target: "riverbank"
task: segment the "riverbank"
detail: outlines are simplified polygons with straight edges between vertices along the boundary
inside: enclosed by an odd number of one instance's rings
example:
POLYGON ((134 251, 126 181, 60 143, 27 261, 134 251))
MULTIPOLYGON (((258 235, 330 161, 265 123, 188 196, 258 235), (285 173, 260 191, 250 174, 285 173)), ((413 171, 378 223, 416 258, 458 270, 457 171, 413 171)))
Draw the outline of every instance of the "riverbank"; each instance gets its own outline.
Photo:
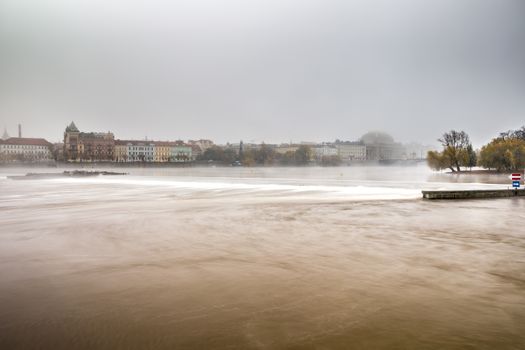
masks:
POLYGON ((339 168, 350 167, 375 167, 379 166, 388 167, 416 167, 424 163, 424 161, 418 160, 377 161, 373 160, 344 162, 337 165, 325 165, 317 163, 313 161, 305 165, 265 164, 241 165, 224 162, 198 160, 200 161, 182 162, 88 162, 64 162, 60 161, 38 162, 16 162, 0 163, 0 168, 39 168, 43 167, 58 168, 90 169, 97 168, 177 168, 200 167, 225 167, 229 168, 233 167, 252 168, 282 168, 305 167, 339 168))

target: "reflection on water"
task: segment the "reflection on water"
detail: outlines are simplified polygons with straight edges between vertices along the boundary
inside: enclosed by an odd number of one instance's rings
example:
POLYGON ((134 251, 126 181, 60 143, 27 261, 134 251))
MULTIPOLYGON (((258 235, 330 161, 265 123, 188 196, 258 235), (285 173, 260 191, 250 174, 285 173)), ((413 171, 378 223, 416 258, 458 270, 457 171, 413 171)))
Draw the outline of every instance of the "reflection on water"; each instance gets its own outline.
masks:
POLYGON ((132 169, 129 176, 103 178, 12 181, 4 175, 27 172, 23 170, 3 169, 0 178, 0 348, 169 348, 298 348, 471 349, 521 348, 525 342, 525 201, 520 199, 438 202, 420 200, 420 189, 506 187, 506 178, 479 176, 457 178, 446 174, 433 175, 425 168, 391 168, 175 169, 132 169))

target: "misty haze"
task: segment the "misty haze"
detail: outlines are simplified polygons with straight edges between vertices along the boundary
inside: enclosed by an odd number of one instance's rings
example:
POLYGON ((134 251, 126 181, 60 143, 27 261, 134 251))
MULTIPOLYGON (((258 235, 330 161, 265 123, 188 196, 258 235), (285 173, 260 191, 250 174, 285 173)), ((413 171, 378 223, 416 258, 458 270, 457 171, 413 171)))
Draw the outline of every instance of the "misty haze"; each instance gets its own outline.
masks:
POLYGON ((347 0, 195 0, 191 1, 133 0, 2 0, 0 8, 0 349, 523 349, 525 342, 525 2, 518 0, 347 0))

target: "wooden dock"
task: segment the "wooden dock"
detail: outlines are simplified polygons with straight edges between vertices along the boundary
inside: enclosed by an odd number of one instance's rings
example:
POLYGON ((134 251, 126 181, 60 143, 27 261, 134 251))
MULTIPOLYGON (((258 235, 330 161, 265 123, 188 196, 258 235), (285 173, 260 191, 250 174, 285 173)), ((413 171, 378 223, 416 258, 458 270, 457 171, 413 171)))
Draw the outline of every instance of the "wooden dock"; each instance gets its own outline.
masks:
POLYGON ((455 199, 480 199, 499 198, 516 197, 520 196, 525 197, 525 189, 499 189, 497 190, 466 190, 444 191, 422 191, 423 197, 425 199, 448 199, 446 200, 455 199))

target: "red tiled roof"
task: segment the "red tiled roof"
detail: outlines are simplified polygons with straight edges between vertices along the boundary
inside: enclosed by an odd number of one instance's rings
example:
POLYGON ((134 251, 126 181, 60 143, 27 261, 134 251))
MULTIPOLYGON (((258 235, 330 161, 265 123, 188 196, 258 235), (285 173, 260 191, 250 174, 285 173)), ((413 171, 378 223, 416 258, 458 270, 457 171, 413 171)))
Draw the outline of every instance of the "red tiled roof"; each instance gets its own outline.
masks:
POLYGON ((23 145, 42 146, 52 146, 52 144, 46 140, 42 138, 21 138, 13 137, 6 140, 0 142, 4 144, 11 145, 23 145))

